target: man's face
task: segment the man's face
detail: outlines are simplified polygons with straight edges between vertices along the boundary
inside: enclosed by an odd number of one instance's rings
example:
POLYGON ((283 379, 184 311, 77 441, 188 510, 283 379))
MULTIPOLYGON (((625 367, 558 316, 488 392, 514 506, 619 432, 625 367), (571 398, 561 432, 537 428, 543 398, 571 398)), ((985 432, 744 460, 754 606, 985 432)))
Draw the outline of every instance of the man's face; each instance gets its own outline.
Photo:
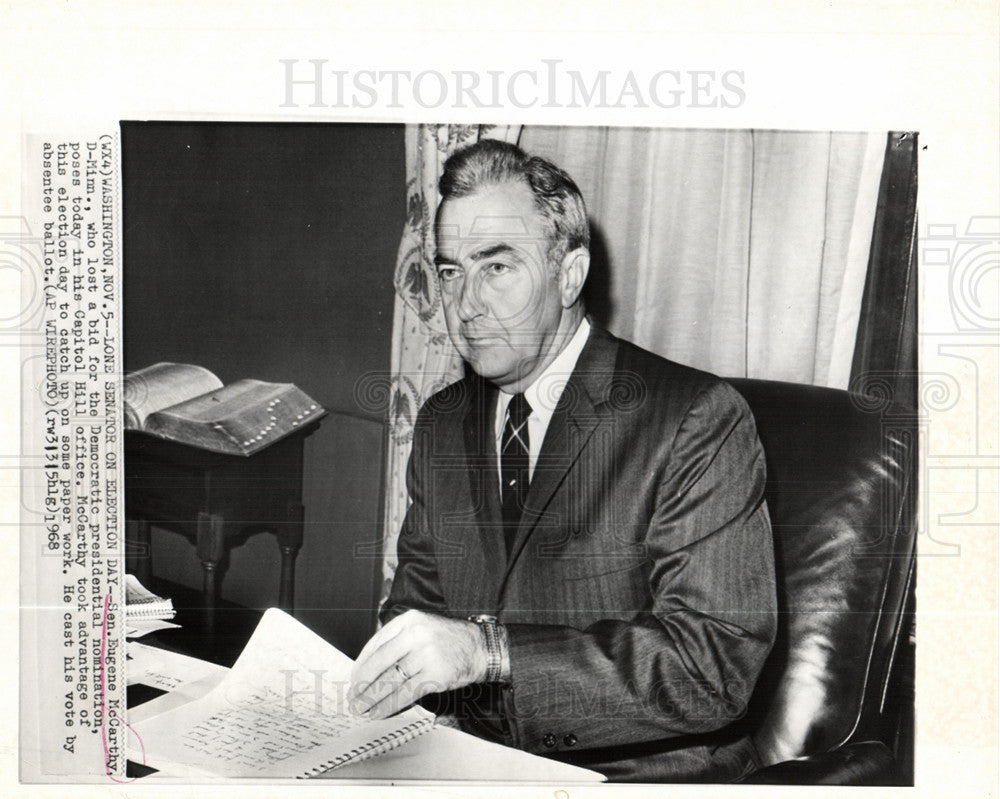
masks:
POLYGON ((437 265, 449 335, 462 356, 477 373, 503 388, 524 389, 545 366, 544 361, 557 332, 563 311, 556 268, 548 262, 548 226, 543 215, 535 207, 530 188, 521 182, 486 187, 470 195, 443 202, 437 220, 437 265))

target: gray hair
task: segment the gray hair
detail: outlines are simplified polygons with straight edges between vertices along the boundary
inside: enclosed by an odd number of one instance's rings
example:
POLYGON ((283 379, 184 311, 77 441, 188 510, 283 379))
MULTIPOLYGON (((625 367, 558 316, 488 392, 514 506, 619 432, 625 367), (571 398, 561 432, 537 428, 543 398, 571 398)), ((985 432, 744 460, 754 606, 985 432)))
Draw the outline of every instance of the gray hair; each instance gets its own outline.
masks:
POLYGON ((492 139, 483 139, 476 143, 453 153, 446 161, 439 185, 442 201, 469 195, 484 187, 524 181, 533 193, 536 207, 549 223, 549 246, 547 256, 553 264, 558 265, 566 253, 581 247, 589 248, 590 234, 585 204, 579 188, 567 173, 545 159, 535 156, 529 156, 517 146, 492 139))

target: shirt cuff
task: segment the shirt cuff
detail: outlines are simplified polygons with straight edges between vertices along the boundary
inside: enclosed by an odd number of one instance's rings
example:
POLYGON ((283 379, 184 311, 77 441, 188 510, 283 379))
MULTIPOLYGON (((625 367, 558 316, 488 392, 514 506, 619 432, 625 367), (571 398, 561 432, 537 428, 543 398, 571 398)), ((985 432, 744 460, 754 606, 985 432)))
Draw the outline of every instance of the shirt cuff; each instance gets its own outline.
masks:
POLYGON ((510 651, 506 625, 497 625, 500 648, 501 668, 499 681, 508 685, 511 681, 510 651))

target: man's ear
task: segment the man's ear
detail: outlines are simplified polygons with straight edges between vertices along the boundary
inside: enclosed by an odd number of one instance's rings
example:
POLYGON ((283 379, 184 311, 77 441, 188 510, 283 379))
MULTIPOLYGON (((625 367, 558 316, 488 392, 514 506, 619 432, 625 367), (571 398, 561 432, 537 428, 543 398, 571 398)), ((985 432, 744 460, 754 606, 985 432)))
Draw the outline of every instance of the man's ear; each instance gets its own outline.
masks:
POLYGON ((563 309, 569 309, 578 299, 587 277, 589 271, 590 259, 589 251, 583 246, 569 252, 564 256, 560 265, 559 276, 559 287, 563 309))

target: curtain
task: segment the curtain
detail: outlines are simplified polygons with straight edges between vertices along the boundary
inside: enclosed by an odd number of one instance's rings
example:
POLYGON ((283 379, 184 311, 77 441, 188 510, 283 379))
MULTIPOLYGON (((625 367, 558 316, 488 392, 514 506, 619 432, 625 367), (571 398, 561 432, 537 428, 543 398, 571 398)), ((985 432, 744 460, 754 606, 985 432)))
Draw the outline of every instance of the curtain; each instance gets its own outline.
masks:
POLYGON ((885 134, 614 128, 411 126, 406 131, 408 216, 397 260, 385 525, 383 539, 383 601, 395 568, 396 541, 406 508, 405 471, 416 410, 431 393, 462 376, 462 364, 447 338, 433 266, 433 222, 440 171, 449 153, 486 135, 515 142, 528 152, 548 158, 572 175, 584 195, 592 225, 592 265, 584 295, 591 314, 614 333, 666 357, 725 376, 753 377, 846 388, 850 379, 885 146, 885 134))
POLYGON ((463 364, 447 335, 434 266, 435 249, 433 228, 434 216, 439 200, 438 183, 444 163, 452 152, 485 137, 516 141, 519 129, 515 126, 434 125, 408 125, 405 132, 407 216, 397 257, 394 280, 395 295, 391 357, 389 423, 383 538, 383 576, 380 605, 387 596, 396 564, 396 543, 408 502, 405 485, 405 473, 417 410, 427 398, 463 375, 463 364))
POLYGON ((885 134, 702 130, 527 127, 519 145, 558 164, 574 177, 586 199, 595 234, 593 277, 598 290, 586 296, 600 321, 620 336, 671 359, 726 376, 765 378, 843 388, 848 386, 884 152, 885 134))

